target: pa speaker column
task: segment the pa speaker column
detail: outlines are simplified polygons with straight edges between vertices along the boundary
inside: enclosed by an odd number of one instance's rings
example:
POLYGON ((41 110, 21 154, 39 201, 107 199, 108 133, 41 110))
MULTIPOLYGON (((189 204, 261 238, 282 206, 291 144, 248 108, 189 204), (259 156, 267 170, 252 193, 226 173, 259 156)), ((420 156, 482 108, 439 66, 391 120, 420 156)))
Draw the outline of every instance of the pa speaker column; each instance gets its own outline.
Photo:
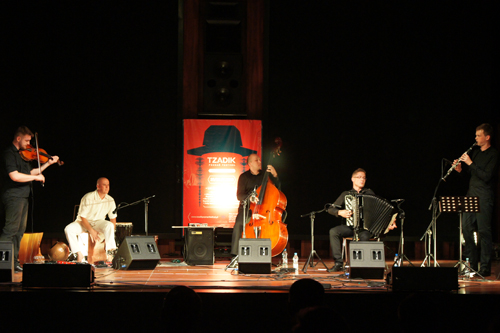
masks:
POLYGON ((185 260, 188 265, 214 265, 214 231, 212 227, 191 227, 187 229, 185 237, 185 260))

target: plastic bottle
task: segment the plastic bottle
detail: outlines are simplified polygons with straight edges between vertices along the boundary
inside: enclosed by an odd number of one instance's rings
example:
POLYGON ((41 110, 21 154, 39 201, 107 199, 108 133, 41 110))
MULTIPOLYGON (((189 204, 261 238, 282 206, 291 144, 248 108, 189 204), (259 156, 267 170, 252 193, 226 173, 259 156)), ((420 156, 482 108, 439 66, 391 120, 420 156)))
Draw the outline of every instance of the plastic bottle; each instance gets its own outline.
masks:
POLYGON ((298 260, 299 262, 299 258, 297 254, 298 253, 294 253, 293 260, 293 269, 295 270, 294 273, 297 274, 298 274, 299 270, 299 265, 298 260))
POLYGON ((286 247, 282 253, 282 268, 288 268, 288 254, 286 249, 286 247))
POLYGON ((393 267, 399 267, 399 256, 396 252, 394 260, 394 264, 393 267))
POLYGON ((465 281, 469 281, 470 279, 470 268, 469 270, 470 265, 469 258, 466 258, 466 261, 463 272, 464 274, 464 279, 465 281))

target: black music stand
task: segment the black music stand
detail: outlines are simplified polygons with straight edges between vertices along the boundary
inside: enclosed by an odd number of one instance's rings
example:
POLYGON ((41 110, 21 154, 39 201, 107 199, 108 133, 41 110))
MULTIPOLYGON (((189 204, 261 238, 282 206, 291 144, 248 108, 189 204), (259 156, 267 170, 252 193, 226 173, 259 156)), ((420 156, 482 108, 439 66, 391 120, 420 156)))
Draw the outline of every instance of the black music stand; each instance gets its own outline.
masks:
POLYGON ((459 239, 459 261, 453 266, 455 267, 459 266, 461 272, 464 265, 466 267, 471 271, 475 272, 479 276, 480 276, 484 279, 480 274, 465 263, 462 259, 462 244, 461 239, 463 232, 463 213, 480 213, 479 197, 472 197, 460 196, 456 197, 450 196, 444 196, 440 198, 439 203, 439 207, 441 212, 454 212, 459 213, 459 228, 460 232, 459 239))
POLYGON ((314 249, 314 223, 315 215, 316 213, 320 213, 326 211, 326 205, 323 210, 319 211, 314 211, 307 214, 301 215, 301 217, 311 216, 310 217, 311 223, 311 251, 307 261, 306 262, 303 267, 302 271, 305 273, 307 272, 307 267, 310 263, 311 267, 315 267, 314 262, 314 256, 316 256, 321 263, 325 266, 325 267, 328 272, 328 268, 327 266, 320 257, 314 249))

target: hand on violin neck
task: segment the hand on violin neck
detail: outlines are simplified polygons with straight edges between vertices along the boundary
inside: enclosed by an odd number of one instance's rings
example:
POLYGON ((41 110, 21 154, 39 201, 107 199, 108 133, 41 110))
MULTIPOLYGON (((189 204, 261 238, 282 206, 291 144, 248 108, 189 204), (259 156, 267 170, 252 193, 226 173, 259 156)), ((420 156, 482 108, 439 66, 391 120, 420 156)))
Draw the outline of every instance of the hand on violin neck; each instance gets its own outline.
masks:
POLYGON ((49 158, 47 162, 50 165, 55 164, 53 163, 58 163, 59 159, 59 157, 57 156, 51 156, 50 160, 49 158))
POLYGON ((267 165, 267 167, 266 171, 271 173, 273 176, 273 177, 277 178, 278 175, 275 169, 272 165, 267 165))

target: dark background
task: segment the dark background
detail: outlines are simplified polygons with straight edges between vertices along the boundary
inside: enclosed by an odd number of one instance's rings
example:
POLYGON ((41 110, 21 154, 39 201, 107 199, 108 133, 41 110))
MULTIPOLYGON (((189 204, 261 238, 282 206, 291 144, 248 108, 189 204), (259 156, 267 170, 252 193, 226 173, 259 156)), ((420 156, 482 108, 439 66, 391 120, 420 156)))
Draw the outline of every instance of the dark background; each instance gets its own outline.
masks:
MULTIPOLYGON (((488 121, 498 130, 498 12, 493 4, 459 3, 421 4, 406 2, 362 2, 338 4, 333 2, 269 1, 266 107, 264 121, 264 142, 271 142, 277 135, 283 139, 282 156, 275 161, 288 202, 288 229, 292 237, 310 235, 309 220, 300 216, 334 201, 341 192, 352 187, 350 179, 353 170, 361 166, 368 171, 367 186, 388 199, 404 198, 406 237, 420 238, 432 218, 428 208, 441 173, 441 158, 456 159, 474 143, 475 126, 488 121)), ((39 146, 65 162, 65 166, 51 166, 45 173, 47 185, 34 184, 34 231, 62 234, 64 226, 73 220, 73 208, 85 193, 94 190, 97 178, 104 176, 110 179, 112 195, 117 202, 131 202, 153 195, 149 208, 149 232, 172 235, 171 225, 182 225, 182 120, 179 69, 178 1, 124 2, 53 2, 44 3, 2 3, 1 38, 2 75, 0 137, 3 148, 8 146, 17 127, 24 124, 39 135, 39 146)), ((443 240, 458 240, 458 216, 443 214, 438 221, 438 237, 443 240)), ((134 222, 134 232, 144 232, 144 208, 143 204, 120 210, 118 221, 134 222)), ((452 174, 437 194, 465 195, 468 179, 452 174)), ((316 234, 323 235, 340 221, 324 213, 316 216, 316 234)))

